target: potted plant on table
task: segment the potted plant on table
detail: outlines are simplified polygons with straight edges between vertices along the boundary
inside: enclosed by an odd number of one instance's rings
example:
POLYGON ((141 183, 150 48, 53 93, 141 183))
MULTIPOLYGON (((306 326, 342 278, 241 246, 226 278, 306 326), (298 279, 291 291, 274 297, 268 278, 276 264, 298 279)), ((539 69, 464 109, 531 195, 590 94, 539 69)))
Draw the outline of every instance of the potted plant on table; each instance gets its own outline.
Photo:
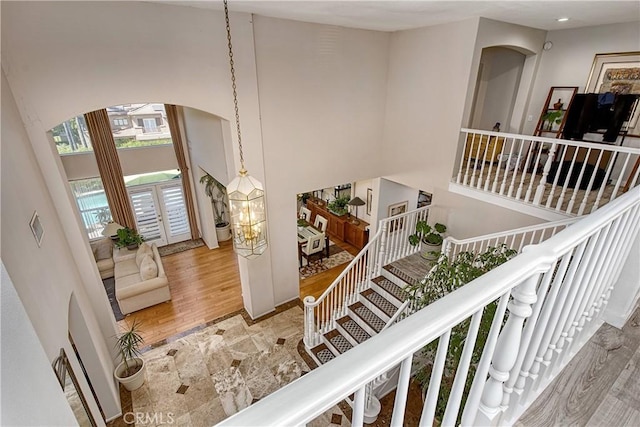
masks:
POLYGON ((415 246, 422 243, 422 257, 428 260, 433 260, 437 259, 443 243, 444 237, 443 233, 445 233, 447 229, 446 225, 437 222, 432 228, 426 221, 417 221, 415 229, 415 233, 408 236, 409 243, 413 246, 415 246))
POLYGON ((343 197, 339 197, 334 200, 329 202, 327 206, 330 212, 338 216, 344 216, 348 211, 348 203, 350 199, 347 195, 343 197))
POLYGON ((225 186, 210 175, 206 174, 200 178, 200 183, 205 185, 205 192, 211 199, 214 212, 214 218, 216 229, 217 241, 225 241, 231 239, 230 226, 229 222, 226 218, 226 211, 227 205, 226 201, 227 195, 225 186))
POLYGON ((136 230, 126 227, 119 229, 117 231, 118 240, 115 243, 117 247, 121 248, 125 247, 130 250, 136 249, 144 240, 143 236, 140 235, 136 230))
POLYGON ((114 373, 115 378, 128 390, 131 391, 135 390, 143 385, 144 381, 145 362, 140 356, 140 349, 144 341, 140 332, 140 322, 135 320, 131 323, 130 327, 117 336, 116 346, 121 358, 121 363, 116 366, 114 373))

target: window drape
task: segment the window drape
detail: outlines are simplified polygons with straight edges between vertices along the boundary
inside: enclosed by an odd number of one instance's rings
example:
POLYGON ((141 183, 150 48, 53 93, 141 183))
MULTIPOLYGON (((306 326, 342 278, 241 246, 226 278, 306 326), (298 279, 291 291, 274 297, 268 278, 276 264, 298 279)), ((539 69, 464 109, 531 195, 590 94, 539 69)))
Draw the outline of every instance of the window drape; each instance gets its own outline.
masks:
POLYGON ((180 131, 177 109, 176 105, 170 104, 165 104, 165 110, 167 114, 167 118, 175 152, 179 168, 182 174, 182 181, 184 198, 186 206, 188 218, 190 226, 192 239, 198 239, 200 236, 198 228, 194 204, 190 182, 189 170, 184 151, 183 143, 180 131))
POLYGON ((95 156, 112 217, 115 222, 135 230, 136 224, 129 197, 125 185, 121 166, 112 133, 108 115, 106 109, 101 109, 84 114, 85 118, 92 143, 95 156))

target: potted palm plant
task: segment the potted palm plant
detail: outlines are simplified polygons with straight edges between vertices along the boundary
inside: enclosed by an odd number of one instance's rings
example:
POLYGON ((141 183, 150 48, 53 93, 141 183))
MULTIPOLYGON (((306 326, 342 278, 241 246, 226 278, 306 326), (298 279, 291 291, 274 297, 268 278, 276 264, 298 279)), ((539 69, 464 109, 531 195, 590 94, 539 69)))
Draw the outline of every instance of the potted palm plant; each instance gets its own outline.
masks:
POLYGON ((447 229, 446 225, 437 222, 432 228, 426 221, 417 221, 415 229, 415 233, 408 236, 408 240, 411 245, 415 246, 422 243, 422 257, 428 260, 433 260, 437 259, 443 243, 444 237, 443 233, 445 233, 447 229))
POLYGON ((200 183, 205 185, 205 192, 211 199, 214 212, 214 219, 216 227, 217 241, 225 241, 231 239, 230 227, 229 222, 226 218, 226 211, 227 205, 226 201, 227 195, 225 186, 210 175, 206 174, 200 178, 200 183))
POLYGON ((121 361, 115 369, 114 374, 115 378, 129 391, 135 390, 143 385, 144 381, 145 362, 140 356, 140 349, 144 341, 140 332, 140 321, 134 320, 129 327, 117 336, 116 347, 121 357, 121 361))

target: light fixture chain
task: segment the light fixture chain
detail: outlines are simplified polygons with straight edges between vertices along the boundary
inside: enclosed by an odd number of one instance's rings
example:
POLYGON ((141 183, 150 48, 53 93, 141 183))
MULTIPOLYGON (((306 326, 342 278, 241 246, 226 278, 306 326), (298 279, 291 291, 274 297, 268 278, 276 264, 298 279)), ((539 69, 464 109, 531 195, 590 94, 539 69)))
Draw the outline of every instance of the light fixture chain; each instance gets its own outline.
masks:
POLYGON ((241 138, 240 122, 236 86, 236 82, 232 46, 230 23, 228 9, 227 0, 223 0, 225 16, 228 45, 230 65, 232 85, 234 102, 235 114, 237 129, 239 152, 242 171, 245 169, 244 165, 244 161, 241 138))

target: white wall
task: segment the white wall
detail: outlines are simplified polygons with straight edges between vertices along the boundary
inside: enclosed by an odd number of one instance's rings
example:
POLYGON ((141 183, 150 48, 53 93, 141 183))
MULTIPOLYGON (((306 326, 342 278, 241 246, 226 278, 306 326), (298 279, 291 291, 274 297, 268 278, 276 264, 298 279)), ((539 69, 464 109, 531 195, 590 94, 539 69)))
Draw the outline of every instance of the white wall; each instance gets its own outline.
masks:
MULTIPOLYGON (((81 237, 76 247, 68 245, 65 233, 24 128, 14 100, 3 73, 2 78, 2 143, 1 174, 2 190, 1 194, 2 212, 1 256, 49 360, 53 362, 61 347, 66 348, 68 354, 72 353, 68 340, 68 306, 71 293, 76 294, 79 307, 85 319, 87 329, 92 333, 92 342, 82 343, 94 347, 98 357, 84 362, 90 366, 96 382, 100 381, 109 387, 99 390, 103 408, 108 417, 119 414, 119 397, 112 374, 113 370, 111 340, 116 331, 114 320, 93 256, 86 266, 93 271, 93 281, 82 281, 73 254, 78 251, 89 250, 88 241, 81 237), (40 248, 36 243, 29 225, 34 211, 38 212, 44 233, 40 248), (98 321, 101 317, 108 319, 108 323, 103 330, 98 321), (90 295, 94 303, 89 302, 90 295)), ((84 389, 85 395, 90 395, 90 390, 84 389)))
POLYGON ((273 271, 275 303, 280 303, 297 297, 299 290, 296 233, 296 194, 306 191, 377 176, 380 158, 386 89, 389 34, 304 23, 254 16, 258 78, 262 123, 271 252, 278 255, 273 271))
POLYGON ((192 166, 191 170, 195 187, 196 197, 198 201, 202 238, 210 249, 217 248, 218 244, 211 201, 204 191, 204 185, 199 182, 201 177, 208 173, 222 183, 226 185, 230 181, 227 166, 228 162, 232 164, 232 160, 225 150, 222 129, 223 125, 228 128, 229 122, 211 114, 195 109, 186 107, 182 109, 187 146, 192 166))
MULTIPOLYGON (((119 149, 118 154, 124 176, 154 172, 166 170, 178 169, 175 151, 172 145, 167 145, 163 146, 156 146, 119 149)), ((60 155, 68 180, 73 180, 96 177, 100 175, 99 174, 94 152, 60 155)))
POLYGON ((13 284, 2 263, 1 270, 0 286, 2 351, 0 359, 2 363, 0 373, 2 393, 0 406, 2 410, 0 416, 0 424, 4 426, 35 426, 56 425, 65 426, 78 425, 76 420, 51 366, 53 358, 45 353, 13 284))
MULTIPOLYGON (((373 189, 372 185, 372 180, 363 180, 352 183, 352 197, 360 197, 365 203, 367 202, 367 189, 373 189)), ((371 209, 371 215, 367 213, 367 208, 366 204, 364 205, 359 207, 357 213, 358 218, 372 225, 372 221, 377 221, 373 211, 371 209)), ((356 211, 353 207, 352 210, 353 210, 352 214, 356 216, 356 211)))
POLYGON ((475 129, 491 130, 497 121, 501 123, 500 129, 504 132, 511 132, 516 129, 510 129, 511 116, 524 64, 524 55, 514 50, 498 47, 493 48, 487 48, 483 50, 481 60, 482 68, 481 93, 476 102, 474 118, 472 125, 475 129))
MULTIPOLYGON (((508 46, 522 51, 531 50, 543 41, 544 32, 524 27, 482 19, 473 19, 460 22, 394 33, 391 40, 385 138, 382 169, 386 178, 413 188, 418 188, 433 194, 432 220, 447 224, 451 236, 462 238, 538 223, 543 220, 448 192, 448 184, 453 174, 453 167, 460 140, 460 126, 468 122, 482 49, 493 46, 508 46)), ((518 91, 519 99, 526 90, 526 82, 521 81, 518 91)), ((514 107, 514 116, 517 109, 518 99, 514 107)), ((521 80, 525 79, 527 66, 521 80)))
POLYGON ((417 208, 418 190, 383 178, 379 180, 377 191, 373 195, 377 199, 376 212, 377 221, 370 226, 370 238, 377 232, 377 223, 380 219, 388 218, 389 205, 405 202, 408 202, 407 212, 417 208))

